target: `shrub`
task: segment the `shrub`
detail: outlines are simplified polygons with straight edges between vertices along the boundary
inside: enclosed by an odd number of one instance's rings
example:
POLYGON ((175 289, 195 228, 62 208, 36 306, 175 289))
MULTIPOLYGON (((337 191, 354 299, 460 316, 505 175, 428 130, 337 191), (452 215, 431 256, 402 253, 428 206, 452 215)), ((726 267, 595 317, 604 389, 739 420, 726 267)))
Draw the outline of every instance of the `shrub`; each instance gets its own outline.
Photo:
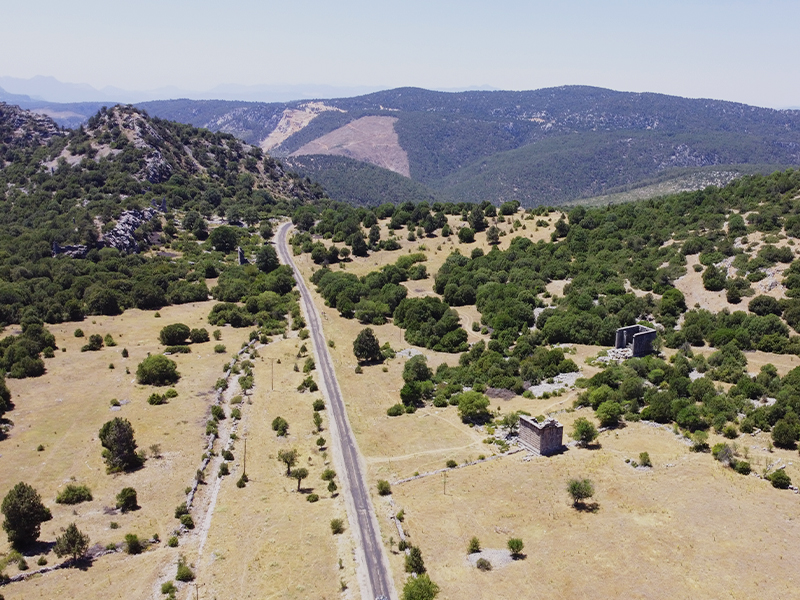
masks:
POLYGON ((237 420, 241 419, 241 410, 238 408, 233 408, 231 412, 231 418, 235 420, 237 420))
POLYGON ((90 489, 84 485, 81 486, 69 484, 57 495, 56 503, 70 505, 93 500, 90 489))
POLYGON ((169 388, 165 393, 165 397, 169 399, 174 398, 178 396, 178 392, 173 388, 169 388))
POLYGON ((77 527, 75 523, 71 523, 66 529, 63 535, 57 537, 54 549, 55 554, 60 558, 66 556, 71 556, 73 561, 85 555, 89 547, 89 536, 81 532, 77 527))
POLYGON ((85 334, 84 333, 82 329, 79 328, 74 331, 74 337, 79 338, 84 337, 85 334))
POLYGON ((137 493, 135 489, 131 487, 125 487, 120 491, 116 497, 116 508, 120 509, 123 513, 135 510, 139 508, 137 501, 137 493))
POLYGON ((177 365, 174 361, 163 355, 158 355, 152 355, 148 357, 138 365, 136 374, 137 382, 141 384, 161 386, 175 384, 181 378, 177 370, 177 365))
POLYGON ((314 411, 321 411, 325 409, 325 404, 323 400, 322 399, 318 399, 314 401, 312 406, 314 411))
POLYGON ((573 426, 572 438, 580 443, 581 445, 586 446, 592 442, 597 438, 598 434, 597 430, 593 424, 584 417, 576 419, 573 426))
POLYGON ((229 469, 228 464, 227 462, 223 462, 220 466, 218 473, 218 477, 221 477, 229 475, 229 469))
POLYGON ((334 535, 341 534, 344 530, 344 520, 337 518, 331 520, 330 524, 331 530, 334 535))
POLYGON ((161 405, 167 403, 167 399, 165 395, 159 394, 154 392, 154 393, 150 395, 147 401, 149 405, 161 405))
POLYGON ((136 534, 125 534, 125 549, 127 553, 133 555, 140 554, 144 550, 141 542, 136 534))
MULTIPOLYGON (((172 581, 168 581, 161 585, 161 593, 165 595, 169 595, 174 597, 177 591, 177 589, 172 581)), ((177 542, 177 538, 176 539, 177 542)))
POLYGON ((641 452, 639 455, 639 463, 641 466, 648 467, 652 467, 651 458, 650 460, 649 453, 647 452, 641 452))
POLYGON ((177 570, 175 578, 177 581, 186 582, 192 581, 195 579, 195 575, 191 568, 186 564, 186 559, 182 556, 178 559, 177 570))
POLYGON ((398 551, 403 552, 409 547, 407 541, 401 539, 398 544, 398 551))
POLYGON ((780 489, 787 489, 791 484, 791 480, 788 474, 782 469, 776 471, 767 477, 767 478, 771 483, 773 487, 780 489))
POLYGON ((391 417, 399 416, 405 413, 405 408, 403 404, 397 403, 389 408, 387 411, 387 415, 391 417))
POLYGON ((511 552, 512 556, 516 558, 520 556, 524 547, 523 541, 519 538, 510 538, 507 543, 508 548, 511 552))
POLYGON ((195 525, 193 520, 190 514, 185 514, 180 516, 181 525, 185 526, 188 529, 194 529, 195 525))
POLYGON ((594 494, 594 490, 592 482, 588 479, 573 479, 569 481, 567 489, 573 500, 573 505, 577 506, 583 503, 583 501, 593 496, 594 494))
POLYGON ((170 547, 178 547, 179 543, 178 537, 174 535, 167 539, 167 546, 170 547))
POLYGON ((278 415, 272 422, 272 429, 276 432, 278 436, 282 437, 287 435, 288 429, 288 422, 278 415))
POLYGON ((224 410, 221 405, 212 405, 210 410, 212 417, 218 420, 223 420, 226 418, 224 410))
POLYGON ((313 503, 317 502, 319 500, 319 496, 314 493, 310 493, 306 498, 308 502, 313 503))
POLYGON ((92 351, 98 351, 102 348, 103 344, 103 338, 98 334, 92 334, 89 338, 88 343, 81 348, 81 352, 92 351))
POLYGON ((472 537, 468 545, 468 554, 477 553, 481 551, 481 547, 479 539, 476 537, 472 537))
POLYGON ((412 573, 421 574, 426 572, 426 570, 420 549, 415 546, 409 546, 409 552, 405 558, 405 572, 412 573))
POLYGON ((455 460, 451 459, 446 462, 446 466, 451 469, 456 467, 457 466, 457 462, 455 460))
POLYGON ((210 337, 208 332, 204 327, 199 329, 193 329, 190 331, 189 338, 192 343, 202 343, 210 341, 210 337))
POLYGON ((479 558, 476 563, 477 568, 482 571, 491 571, 492 567, 491 562, 484 558, 479 558))
POLYGON ((165 354, 186 354, 191 353, 191 347, 184 345, 178 345, 174 346, 169 346, 164 349, 165 354))
POLYGON ((220 354, 224 354, 226 351, 226 346, 222 344, 216 344, 214 347, 214 352, 220 354))
POLYGON ((751 472, 751 466, 749 462, 745 461, 737 461, 733 466, 734 470, 738 473, 744 475, 749 475, 751 472))
POLYGON ((377 483, 377 488, 379 495, 384 496, 391 494, 391 487, 388 481, 384 480, 379 480, 377 483))
POLYGON ((174 513, 175 518, 180 519, 184 515, 189 514, 189 510, 188 510, 186 502, 183 502, 176 507, 174 513))
POLYGON ((175 323, 177 324, 166 325, 160 332, 159 339, 162 344, 166 346, 180 345, 185 343, 190 336, 191 331, 189 327, 181 323, 175 323))

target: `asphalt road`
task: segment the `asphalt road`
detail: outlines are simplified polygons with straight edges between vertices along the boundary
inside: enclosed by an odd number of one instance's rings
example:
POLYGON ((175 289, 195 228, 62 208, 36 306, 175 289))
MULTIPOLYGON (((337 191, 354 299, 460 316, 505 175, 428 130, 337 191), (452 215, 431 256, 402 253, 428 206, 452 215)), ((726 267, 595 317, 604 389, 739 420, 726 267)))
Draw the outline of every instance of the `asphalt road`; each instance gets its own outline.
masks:
POLYGON ((388 599, 396 597, 374 510, 365 480, 357 444, 347 418, 345 407, 322 330, 320 317, 302 277, 292 259, 292 254, 287 242, 287 233, 292 224, 286 223, 279 228, 276 238, 280 261, 292 267, 301 297, 301 301, 306 314, 319 372, 322 378, 321 387, 328 400, 329 419, 335 422, 335 428, 331 428, 331 433, 337 437, 345 472, 340 475, 344 494, 348 494, 351 505, 355 513, 355 519, 350 518, 350 527, 355 528, 355 538, 360 547, 368 581, 361 583, 369 585, 369 589, 362 589, 362 600, 371 600, 382 596, 388 599))

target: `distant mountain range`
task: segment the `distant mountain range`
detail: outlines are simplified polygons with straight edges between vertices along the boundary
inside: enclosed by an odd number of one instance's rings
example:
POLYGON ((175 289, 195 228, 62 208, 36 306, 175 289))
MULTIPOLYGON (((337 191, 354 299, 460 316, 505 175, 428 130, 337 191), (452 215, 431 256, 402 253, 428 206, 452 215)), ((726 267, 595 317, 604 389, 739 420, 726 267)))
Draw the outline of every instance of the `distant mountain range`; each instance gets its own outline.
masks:
MULTIPOLYGON (((437 92, 414 88, 402 88, 346 98, 267 103, 237 100, 162 100, 137 104, 154 116, 228 133, 284 159, 291 168, 321 183, 333 198, 359 204, 410 199, 501 202, 515 199, 524 205, 553 204, 641 189, 677 191, 727 181, 744 172, 767 172, 800 164, 800 111, 766 109, 717 100, 689 99, 658 94, 618 92, 594 87, 570 86, 522 92, 497 91, 437 92)), ((26 107, 51 116, 62 125, 71 125, 100 107, 98 103, 38 106, 32 97, 26 107)))

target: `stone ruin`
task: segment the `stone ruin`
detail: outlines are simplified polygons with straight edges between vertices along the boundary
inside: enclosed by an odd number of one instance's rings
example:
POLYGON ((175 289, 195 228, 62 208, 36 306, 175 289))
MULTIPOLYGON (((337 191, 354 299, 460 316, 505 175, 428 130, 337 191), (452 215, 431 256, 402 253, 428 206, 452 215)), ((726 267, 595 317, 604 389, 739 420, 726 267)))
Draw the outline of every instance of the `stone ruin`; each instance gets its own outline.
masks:
POLYGON ((239 266, 249 264, 249 262, 245 256, 245 255, 241 247, 237 247, 237 252, 238 262, 239 266))
POLYGON ((518 439, 521 444, 539 455, 546 456, 558 453, 563 449, 563 425, 553 418, 547 418, 541 423, 530 417, 524 415, 520 415, 519 430, 518 439))
POLYGON ((653 349, 652 345, 656 338, 657 333, 655 329, 638 324, 631 326, 617 329, 616 334, 615 349, 630 349, 633 357, 642 357, 652 353, 653 349))

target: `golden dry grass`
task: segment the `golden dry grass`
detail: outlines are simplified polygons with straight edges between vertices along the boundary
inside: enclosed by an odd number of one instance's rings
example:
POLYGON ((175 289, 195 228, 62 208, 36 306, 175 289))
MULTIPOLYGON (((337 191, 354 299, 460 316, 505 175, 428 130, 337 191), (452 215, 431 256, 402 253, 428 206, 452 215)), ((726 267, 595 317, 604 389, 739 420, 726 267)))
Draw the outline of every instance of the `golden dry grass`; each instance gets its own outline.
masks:
MULTIPOLYGON (((157 533, 164 541, 177 524, 173 515, 174 507, 185 499, 184 488, 191 483, 205 447, 204 425, 213 396, 212 389, 228 355, 213 354, 214 341, 194 346, 191 354, 173 356, 183 377, 175 387, 179 395, 162 406, 150 406, 146 400, 152 392, 165 390, 135 383, 136 365, 148 354, 164 350, 157 340, 161 327, 180 321, 192 327, 209 327, 205 319, 213 303, 207 302, 161 309, 162 318, 154 318, 154 313, 131 310, 118 317, 94 317, 83 322, 50 326, 60 348, 52 359, 46 360, 47 373, 41 378, 8 381, 16 407, 8 416, 15 423, 7 439, 0 441, 2 494, 20 480, 34 486, 53 513, 53 520, 43 524, 40 540, 53 541, 72 520, 97 544, 120 543, 127 532, 148 538, 157 533), (130 474, 106 475, 98 434, 103 423, 118 416, 131 421, 139 448, 147 450, 152 444, 160 445, 162 459, 150 458, 141 470, 130 474), (74 506, 58 505, 54 501, 58 491, 71 482, 90 486, 95 500, 74 506), (136 488, 140 510, 126 514, 104 514, 104 507, 114 507, 117 492, 128 486, 136 488), (119 345, 96 352, 79 352, 87 338, 74 338, 73 333, 78 326, 88 335, 110 333, 119 345), (131 401, 117 410, 111 410, 110 400, 131 401), (127 347, 130 357, 124 360, 120 352, 127 347), (111 520, 119 523, 119 529, 110 529, 111 520)), ((95 597, 128 598, 131 591, 118 587, 119 578, 108 578, 118 568, 133 574, 130 586, 148 597, 149 587, 134 583, 154 580, 153 573, 174 560, 173 551, 165 551, 151 557, 102 557, 85 573, 64 570, 37 579, 4 587, 5 597, 36 597, 31 589, 39 589, 40 597, 80 596, 72 581, 81 580, 81 586, 98 591, 95 597), (118 562, 127 563, 122 567, 106 567, 118 562)), ((249 332, 225 327, 221 336, 229 351, 237 350, 249 332)), ((48 558, 51 565, 56 559, 51 553, 48 558)), ((35 568, 35 555, 28 565, 35 568)), ((16 574, 15 566, 6 573, 16 574)))

